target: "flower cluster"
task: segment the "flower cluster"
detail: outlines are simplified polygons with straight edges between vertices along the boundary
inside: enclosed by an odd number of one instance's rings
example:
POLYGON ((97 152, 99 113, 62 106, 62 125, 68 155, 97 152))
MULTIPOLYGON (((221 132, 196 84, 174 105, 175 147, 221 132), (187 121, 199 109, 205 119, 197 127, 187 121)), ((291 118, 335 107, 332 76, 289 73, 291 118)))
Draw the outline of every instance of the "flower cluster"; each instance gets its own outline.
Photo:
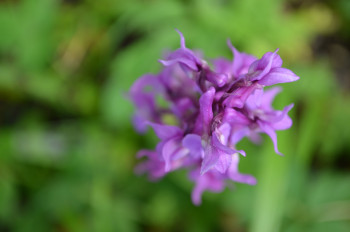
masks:
POLYGON ((264 87, 286 82, 291 82, 300 79, 291 71, 282 67, 282 61, 277 52, 268 52, 258 59, 251 55, 239 52, 228 42, 234 56, 233 61, 222 58, 214 59, 210 67, 200 54, 189 49, 185 45, 185 39, 180 31, 181 47, 166 56, 164 60, 160 60, 164 68, 157 75, 147 74, 139 78, 131 87, 130 96, 136 107, 136 111, 133 120, 136 129, 140 132, 144 132, 148 126, 152 127, 160 141, 154 150, 142 150, 138 153, 137 157, 148 157, 135 169, 140 173, 148 172, 151 179, 161 178, 169 172, 183 168, 189 169, 189 177, 196 183, 191 197, 194 204, 200 204, 203 191, 219 192, 223 190, 227 180, 255 185, 257 180, 252 176, 239 173, 238 168, 240 155, 245 156, 245 151, 236 149, 236 144, 246 136, 254 142, 260 141, 260 133, 265 133, 273 140, 275 153, 282 154, 278 151, 277 144, 276 130, 288 129, 293 123, 287 114, 294 104, 286 106, 282 111, 273 110, 271 104, 276 94, 281 90, 277 87, 264 91, 264 87))

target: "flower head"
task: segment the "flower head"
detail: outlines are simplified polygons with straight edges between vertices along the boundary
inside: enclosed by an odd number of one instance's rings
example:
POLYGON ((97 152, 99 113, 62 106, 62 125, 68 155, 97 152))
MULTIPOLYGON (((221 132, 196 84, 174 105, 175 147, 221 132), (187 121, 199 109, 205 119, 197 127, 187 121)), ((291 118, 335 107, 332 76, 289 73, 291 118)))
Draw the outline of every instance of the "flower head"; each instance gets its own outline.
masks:
POLYGON ((193 204, 200 204, 203 191, 220 192, 225 188, 227 181, 240 182, 255 185, 257 180, 252 176, 239 173, 238 168, 240 155, 246 156, 245 150, 238 150, 236 145, 242 138, 247 137, 254 142, 258 142, 260 133, 265 133, 272 139, 276 153, 281 154, 277 148, 277 138, 275 130, 288 129, 293 123, 287 114, 294 104, 287 106, 281 111, 274 110, 271 105, 275 95, 282 90, 275 87, 264 92, 264 87, 280 83, 295 81, 299 79, 293 72, 282 67, 282 60, 276 52, 267 52, 260 60, 249 54, 241 53, 228 42, 234 56, 232 61, 222 58, 214 59, 212 69, 208 64, 199 54, 187 48, 182 33, 178 31, 181 40, 180 48, 169 54, 159 62, 165 66, 157 75, 147 74, 139 78, 132 86, 129 94, 136 107, 136 111, 133 120, 135 127, 139 132, 144 132, 148 126, 152 128, 160 140, 155 150, 141 150, 137 157, 147 157, 145 161, 138 165, 136 169, 139 173, 148 172, 151 179, 158 179, 175 170, 184 168, 189 170, 189 178, 196 183, 192 195, 193 204), (175 119, 175 125, 168 125, 165 120, 169 114, 175 119), (158 99, 165 100, 166 104, 159 104, 158 99))

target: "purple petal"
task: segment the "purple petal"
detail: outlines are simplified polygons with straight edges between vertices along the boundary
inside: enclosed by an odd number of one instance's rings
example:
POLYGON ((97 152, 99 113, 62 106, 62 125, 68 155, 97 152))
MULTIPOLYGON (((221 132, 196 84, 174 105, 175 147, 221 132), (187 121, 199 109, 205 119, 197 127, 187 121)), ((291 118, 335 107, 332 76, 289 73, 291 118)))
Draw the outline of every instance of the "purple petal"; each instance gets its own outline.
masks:
POLYGON ((172 138, 174 139, 169 139, 164 145, 162 148, 162 157, 164 158, 165 166, 165 172, 169 172, 171 169, 173 157, 174 156, 176 152, 178 152, 181 147, 179 145, 179 139, 177 138, 172 138))
POLYGON ((274 130, 285 130, 291 127, 292 125, 292 121, 291 119, 287 114, 283 119, 271 125, 272 126, 274 130))
POLYGON ((230 179, 236 182, 243 183, 251 185, 256 185, 257 181, 255 177, 251 175, 238 173, 235 173, 230 175, 230 179))
POLYGON ((207 71, 206 73, 206 77, 208 81, 219 87, 221 87, 225 85, 227 83, 228 77, 226 74, 219 73, 215 73, 211 71, 207 71))
POLYGON ((135 171, 138 174, 142 174, 146 172, 148 172, 151 180, 156 180, 164 176, 165 175, 164 168, 164 162, 160 160, 159 160, 157 152, 149 150, 141 150, 137 155, 138 158, 146 157, 149 159, 145 161, 136 166, 135 171))
POLYGON ((142 133, 146 131, 146 121, 160 122, 161 118, 161 114, 160 113, 159 108, 156 104, 156 95, 163 95, 164 87, 161 83, 158 76, 147 74, 138 79, 133 85, 130 90, 129 97, 134 103, 136 107, 136 111, 133 119, 133 123, 135 127, 138 132, 142 133))
MULTIPOLYGON (((210 89, 201 96, 199 100, 200 108, 200 116, 199 120, 195 123, 200 125, 197 125, 197 128, 203 128, 205 133, 208 133, 210 129, 210 124, 213 118, 213 115, 212 106, 215 94, 215 89, 216 88, 212 87, 210 89)), ((201 132, 197 133, 199 134, 203 133, 201 132)))
POLYGON ((220 157, 220 152, 214 147, 209 144, 206 148, 204 158, 201 165, 201 175, 203 175, 215 166, 220 157))
POLYGON ((190 150, 191 155, 194 157, 202 157, 204 156, 204 152, 202 144, 201 138, 199 135, 195 134, 187 134, 182 141, 183 146, 190 150))
POLYGON ((211 87, 210 89, 201 96, 199 100, 200 104, 200 109, 201 115, 205 124, 209 124, 211 121, 213 117, 212 106, 215 94, 215 88, 211 87))
POLYGON ((215 169, 219 171, 220 173, 224 174, 228 169, 231 165, 232 159, 232 155, 228 154, 222 154, 217 162, 215 166, 215 169))
POLYGON ((152 150, 149 150, 144 149, 140 150, 137 154, 136 157, 139 158, 145 157, 152 158, 156 157, 156 152, 152 150))
POLYGON ((268 67, 271 62, 271 68, 281 67, 283 62, 279 55, 277 53, 279 49, 277 49, 273 52, 268 52, 263 55, 261 59, 252 66, 250 67, 250 71, 263 70, 267 67, 268 67))
POLYGON ((272 109, 272 103, 276 95, 280 92, 281 92, 282 88, 278 87, 274 87, 264 92, 261 99, 261 108, 267 111, 271 111, 272 109))
POLYGON ((144 118, 137 114, 136 114, 132 117, 132 121, 135 128, 137 132, 141 133, 145 133, 147 128, 146 120, 144 118))
POLYGON ((231 132, 231 127, 229 123, 222 123, 215 131, 215 133, 220 141, 223 145, 227 145, 229 136, 230 136, 231 132))
POLYGON ((261 136, 257 132, 251 131, 249 134, 249 138, 252 142, 256 144, 260 144, 262 140, 261 136))
POLYGON ((158 123, 147 122, 147 124, 151 126, 155 132, 158 137, 162 140, 167 140, 173 137, 178 136, 183 134, 182 130, 176 126, 166 125, 156 124, 158 123))
POLYGON ((242 108, 244 105, 246 101, 246 100, 250 95, 257 87, 257 85, 256 84, 252 84, 252 85, 239 88, 232 93, 224 100, 223 104, 227 107, 231 107, 242 108))
POLYGON ((191 50, 185 47, 185 40, 183 35, 179 30, 175 30, 179 33, 181 42, 181 48, 177 49, 177 50, 170 54, 167 60, 159 60, 162 64, 166 66, 170 66, 175 64, 178 63, 188 68, 193 71, 199 71, 199 68, 202 64, 201 59, 197 57, 197 55, 191 50))
POLYGON ((232 134, 231 135, 230 141, 232 144, 236 144, 244 137, 248 135, 249 135, 250 129, 249 131, 249 127, 245 126, 241 126, 236 129, 234 129, 232 134))
POLYGON ((216 173, 210 172, 203 175, 199 175, 199 171, 195 170, 191 173, 192 178, 195 182, 196 183, 194 188, 192 192, 192 202, 196 205, 200 205, 201 203, 201 197, 204 191, 208 190, 212 192, 220 192, 224 189, 225 185, 224 179, 220 178, 220 175, 215 175, 216 173))
POLYGON ((271 126, 276 130, 284 130, 290 128, 292 125, 292 121, 290 117, 288 116, 288 112, 293 108, 294 104, 289 104, 291 105, 286 106, 280 114, 281 115, 277 118, 276 122, 271 123, 271 126))
POLYGON ((180 36, 180 42, 181 48, 186 48, 185 41, 185 39, 182 32, 180 30, 176 29, 175 29, 180 36))
POLYGON ((279 117, 278 120, 282 120, 294 106, 294 103, 293 103, 289 105, 284 108, 279 117))
POLYGON ((216 137, 217 137, 218 141, 216 141, 214 140, 216 139, 212 140, 216 142, 212 144, 222 151, 228 154, 234 154, 231 152, 243 154, 243 156, 247 156, 246 155, 245 151, 241 150, 237 150, 231 146, 236 144, 234 143, 232 143, 232 138, 229 142, 230 137, 233 136, 234 132, 233 134, 230 124, 226 123, 223 123, 215 132, 216 136, 214 134, 214 132, 212 137, 216 137), (229 144, 231 145, 229 148, 229 144), (223 146, 224 144, 224 148, 223 146))
POLYGON ((247 98, 246 103, 246 107, 250 110, 254 110, 259 108, 261 104, 263 94, 263 90, 261 89, 255 89, 249 97, 247 98))
POLYGON ((177 59, 167 60, 157 60, 165 66, 171 66, 178 63, 182 64, 186 66, 192 70, 194 71, 198 71, 198 68, 196 62, 190 59, 182 58, 175 58, 177 59))
POLYGON ((278 151, 277 142, 277 136, 275 131, 272 127, 265 123, 260 121, 258 121, 258 122, 260 129, 270 137, 273 143, 275 152, 278 154, 283 156, 283 154, 278 151))
POLYGON ((227 43, 232 52, 234 56, 234 58, 232 64, 232 74, 236 77, 237 77, 248 72, 249 67, 255 60, 256 62, 256 57, 244 53, 240 53, 232 44, 230 40, 228 40, 227 43))
MULTIPOLYGON (((221 143, 221 142, 218 137, 219 136, 214 133, 216 132, 213 132, 211 139, 212 137, 212 145, 216 148, 223 152, 227 154, 233 154, 237 152, 237 151, 221 143)), ((225 138, 226 141, 229 138, 225 138)))
POLYGON ((249 119, 243 114, 242 113, 231 108, 225 108, 225 110, 223 118, 223 122, 225 122, 237 124, 241 124, 246 125, 250 123, 249 119))
POLYGON ((231 165, 228 170, 228 175, 230 179, 237 182, 244 183, 251 185, 255 185, 257 181, 256 180, 254 176, 239 173, 238 168, 239 160, 239 156, 236 154, 232 156, 232 160, 231 165))
POLYGON ((192 114, 192 112, 196 112, 196 107, 191 99, 184 97, 186 98, 182 98, 174 100, 173 104, 171 107, 172 112, 179 118, 182 118, 188 116, 188 114, 192 114))
POLYGON ((150 74, 146 74, 135 81, 130 90, 130 94, 132 98, 135 96, 139 95, 141 93, 147 93, 152 94, 163 91, 162 90, 162 87, 160 82, 159 81, 158 76, 150 74), (145 91, 147 87, 149 87, 149 91, 147 92, 145 91))
POLYGON ((227 43, 232 52, 234 56, 232 65, 232 69, 233 75, 235 75, 237 78, 239 75, 239 69, 240 71, 242 64, 243 66, 243 59, 241 54, 232 44, 230 40, 228 40, 227 43))
POLYGON ((265 118, 267 119, 263 120, 273 124, 274 123, 276 123, 280 121, 287 115, 289 111, 293 108, 294 104, 293 103, 289 105, 284 108, 283 111, 274 111, 270 112, 271 115, 265 118))
POLYGON ((295 81, 299 79, 299 77, 293 73, 293 72, 288 69, 284 68, 273 68, 267 75, 260 80, 259 79, 259 84, 266 86, 268 86, 276 84, 295 81))
POLYGON ((262 79, 264 76, 270 72, 271 68, 276 67, 280 67, 279 64, 281 65, 282 63, 281 58, 276 54, 278 50, 278 49, 273 53, 269 52, 264 55, 261 59, 254 62, 249 68, 248 74, 248 78, 250 81, 254 81, 262 79))
POLYGON ((216 58, 218 59, 213 59, 212 62, 214 67, 214 71, 218 73, 225 73, 230 74, 231 72, 231 68, 232 66, 231 61, 228 60, 224 58, 216 58))

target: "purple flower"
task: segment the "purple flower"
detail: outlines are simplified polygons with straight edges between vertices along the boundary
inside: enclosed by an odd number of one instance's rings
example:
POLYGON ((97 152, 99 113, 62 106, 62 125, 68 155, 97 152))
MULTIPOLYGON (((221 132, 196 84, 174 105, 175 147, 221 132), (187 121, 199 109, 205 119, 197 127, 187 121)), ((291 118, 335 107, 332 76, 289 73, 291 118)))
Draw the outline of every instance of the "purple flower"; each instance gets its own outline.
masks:
POLYGON ((300 79, 291 71, 282 67, 282 61, 276 51, 266 53, 260 60, 251 55, 239 52, 228 42, 234 56, 232 61, 222 58, 212 60, 213 68, 197 53, 187 48, 182 33, 178 31, 181 39, 180 48, 169 54, 160 61, 164 67, 158 74, 146 74, 136 81, 130 89, 130 98, 136 106, 136 110, 133 120, 135 128, 140 132, 144 132, 148 125, 152 128, 160 140, 155 150, 141 150, 138 154, 139 158, 146 157, 136 168, 137 173, 148 173, 152 180, 158 179, 175 170, 183 168, 189 170, 189 178, 196 183, 192 195, 193 204, 200 204, 203 191, 222 192, 229 181, 245 183, 255 185, 257 180, 252 176, 239 173, 238 168, 240 156, 246 156, 244 150, 237 149, 237 144, 246 136, 254 142, 260 142, 260 133, 265 133, 272 139, 276 153, 281 154, 277 148, 277 137, 275 131, 287 129, 292 125, 292 121, 287 114, 294 104, 287 106, 281 111, 274 110, 271 105, 275 95, 282 90, 278 88, 272 88, 264 92, 263 87, 281 83, 294 81, 300 79), (173 119, 173 125, 168 125, 166 118, 170 115, 173 119), (159 104, 159 100, 163 100, 163 104, 159 104))

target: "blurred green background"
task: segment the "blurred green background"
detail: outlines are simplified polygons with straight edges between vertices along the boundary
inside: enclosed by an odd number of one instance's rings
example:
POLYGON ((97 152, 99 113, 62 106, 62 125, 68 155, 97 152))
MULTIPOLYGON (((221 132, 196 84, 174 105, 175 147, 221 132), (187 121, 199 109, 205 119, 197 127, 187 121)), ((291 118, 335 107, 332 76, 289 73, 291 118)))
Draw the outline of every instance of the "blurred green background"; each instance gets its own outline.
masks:
POLYGON ((350 0, 233 0, 192 0, 188 1, 136 0, 1 0, 0 8, 0 231, 55 231, 59 232, 82 231, 192 231, 287 232, 310 231, 350 231, 350 0), (211 58, 219 56, 233 57, 225 42, 228 37, 239 50, 260 56, 265 52, 278 48, 285 65, 301 77, 299 81, 283 85, 284 91, 276 98, 275 107, 279 109, 294 101, 295 106, 291 113, 294 123, 290 130, 278 132, 279 148, 286 156, 282 157, 274 153, 272 143, 266 136, 261 146, 254 145, 245 139, 237 146, 246 150, 247 157, 241 159, 240 171, 256 175, 258 182, 256 186, 233 184, 221 194, 205 193, 200 208, 191 203, 190 195, 193 184, 188 179, 184 170, 172 173, 159 182, 149 182, 146 176, 136 176, 133 169, 137 161, 135 155, 140 148, 154 148, 157 140, 151 131, 144 137, 134 133, 130 120, 134 108, 125 96, 133 81, 144 73, 160 71, 161 66, 157 61, 166 49, 179 48, 179 37, 174 28, 180 29, 185 35, 188 47, 203 50, 206 57, 211 58))

